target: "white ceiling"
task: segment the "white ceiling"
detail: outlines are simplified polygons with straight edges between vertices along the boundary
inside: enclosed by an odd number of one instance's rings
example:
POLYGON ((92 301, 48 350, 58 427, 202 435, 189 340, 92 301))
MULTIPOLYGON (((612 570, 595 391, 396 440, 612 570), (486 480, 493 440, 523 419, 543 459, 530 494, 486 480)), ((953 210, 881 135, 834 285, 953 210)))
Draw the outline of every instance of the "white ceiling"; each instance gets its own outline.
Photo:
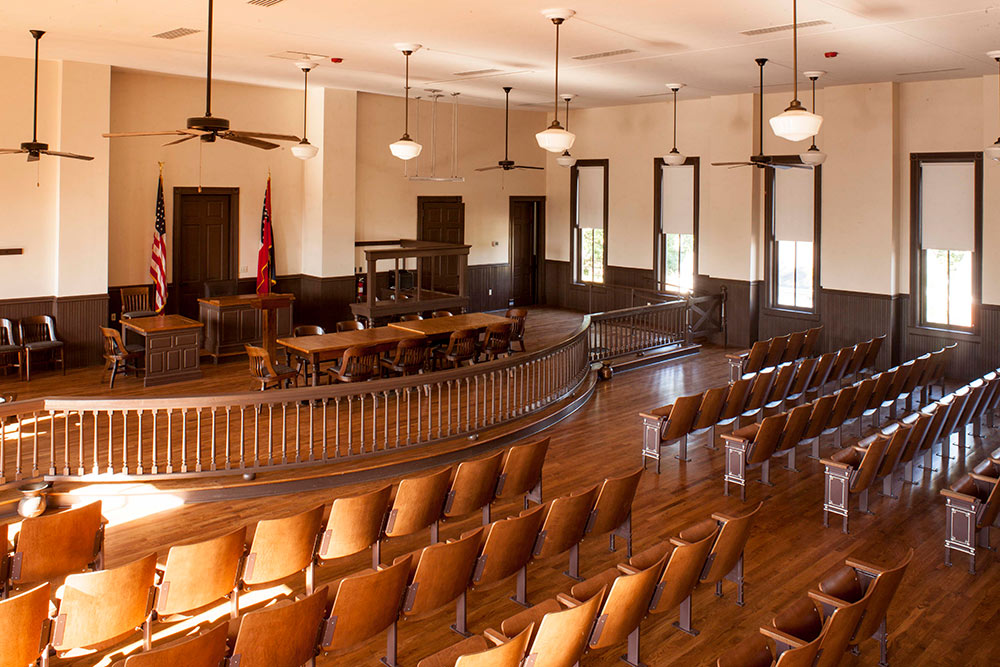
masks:
MULTIPOLYGON (((344 58, 341 64, 326 63, 309 76, 318 85, 401 95, 403 58, 392 46, 397 42, 419 42, 425 47, 411 58, 411 85, 418 91, 427 87, 461 93, 465 103, 502 105, 502 85, 513 85, 512 107, 539 108, 551 102, 554 29, 539 11, 553 5, 548 1, 366 0, 349 3, 329 0, 284 0, 270 7, 254 6, 243 0, 215 0, 215 75, 221 79, 293 87, 301 84, 301 74, 290 61, 272 57, 291 50, 344 58), (488 75, 459 76, 455 73, 487 69, 501 70, 488 75)), ((563 25, 560 90, 578 94, 575 106, 600 106, 660 100, 666 82, 687 82, 683 96, 700 96, 751 91, 756 84, 755 56, 771 58, 767 79, 772 86, 790 86, 792 62, 791 31, 745 37, 741 31, 791 23, 791 0, 570 0, 578 15, 563 25), (582 62, 573 56, 630 48, 636 52, 582 62)), ((907 81, 978 76, 995 72, 997 66, 984 52, 1000 48, 1000 0, 799 0, 799 21, 824 20, 830 24, 800 30, 799 70, 828 70, 827 85, 883 81, 907 81), (835 59, 824 58, 827 51, 840 52, 835 59)), ((181 27, 205 29, 208 0, 33 0, 0 4, 0 55, 32 57, 32 27, 49 31, 42 41, 42 58, 75 60, 198 77, 204 73, 205 32, 170 40, 156 39, 151 35, 181 27)))

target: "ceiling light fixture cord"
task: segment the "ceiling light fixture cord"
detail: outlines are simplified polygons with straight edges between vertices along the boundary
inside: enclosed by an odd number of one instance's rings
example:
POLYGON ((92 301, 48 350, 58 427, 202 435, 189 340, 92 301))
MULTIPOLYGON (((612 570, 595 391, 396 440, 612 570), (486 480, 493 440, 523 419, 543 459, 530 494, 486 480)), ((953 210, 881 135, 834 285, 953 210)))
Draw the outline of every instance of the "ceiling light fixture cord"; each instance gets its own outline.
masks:
MULTIPOLYGON (((816 81, 816 77, 810 77, 812 86, 812 113, 816 114, 816 93, 815 89, 816 81)), ((813 135, 811 148, 816 148, 816 135, 813 135)))
POLYGON ((764 128, 763 117, 763 99, 764 67, 767 61, 765 58, 758 58, 756 61, 759 67, 759 93, 760 97, 759 102, 759 111, 758 115, 759 131, 759 151, 758 155, 763 156, 764 152, 763 147, 764 128))
POLYGON ((505 149, 504 162, 509 161, 508 152, 509 130, 509 94, 512 87, 504 87, 505 95, 505 149))
POLYGON ((569 109, 570 99, 568 96, 565 100, 566 109, 565 110, 565 117, 566 121, 565 128, 568 132, 569 128, 569 109))
POLYGON ((212 72, 212 56, 213 34, 213 0, 209 0, 208 5, 208 34, 207 57, 206 97, 206 117, 211 117, 212 72))
POLYGON ((451 176, 456 179, 457 175, 457 162, 458 140, 458 111, 457 96, 461 93, 452 93, 451 95, 453 100, 452 127, 452 143, 453 148, 452 155, 452 172, 451 176))

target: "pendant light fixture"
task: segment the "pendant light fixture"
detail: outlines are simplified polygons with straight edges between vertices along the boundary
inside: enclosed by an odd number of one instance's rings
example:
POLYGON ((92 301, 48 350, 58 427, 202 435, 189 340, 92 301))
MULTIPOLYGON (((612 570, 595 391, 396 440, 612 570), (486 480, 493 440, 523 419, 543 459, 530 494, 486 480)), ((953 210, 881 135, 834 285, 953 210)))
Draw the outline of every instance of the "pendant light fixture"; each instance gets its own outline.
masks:
POLYGON ((568 9, 549 9, 541 11, 543 15, 550 19, 555 26, 556 31, 555 50, 554 107, 554 118, 550 126, 545 130, 535 134, 538 145, 549 152, 562 153, 569 150, 575 141, 575 136, 562 127, 558 120, 558 73, 559 35, 560 25, 567 19, 574 15, 575 11, 568 9))
POLYGON ((421 145, 411 139, 408 133, 409 62, 409 58, 413 53, 421 48, 421 44, 396 44, 395 48, 402 52, 406 63, 405 72, 404 133, 400 139, 389 146, 390 150, 395 157, 404 160, 409 160, 417 157, 423 149, 421 145))
POLYGON ((803 107, 797 97, 797 0, 793 0, 793 99, 784 112, 770 119, 770 124, 775 135, 790 141, 800 141, 817 134, 822 123, 822 117, 810 112, 803 107))
POLYGON ((676 144, 677 124, 677 93, 686 84, 680 83, 671 83, 666 86, 672 91, 673 97, 673 147, 670 152, 662 157, 665 164, 669 166, 676 166, 683 165, 687 158, 677 150, 676 144))
MULTIPOLYGON (((812 138, 812 144, 807 151, 799 155, 800 159, 804 164, 812 166, 823 164, 827 158, 827 154, 819 150, 816 144, 815 135, 812 138)), ((803 73, 810 79, 812 86, 812 108, 815 113, 816 107, 816 96, 815 87, 817 79, 825 73, 824 71, 808 71, 803 73)))
MULTIPOLYGON (((572 167, 576 162, 576 158, 570 154, 568 149, 556 158, 556 163, 563 167, 572 167)), ((561 96, 565 103, 566 107, 565 112, 566 127, 567 133, 569 128, 569 109, 570 101, 577 95, 573 94, 563 93, 561 96)))
POLYGON ((307 160, 316 156, 318 152, 318 147, 311 144, 307 138, 307 117, 308 95, 308 76, 311 70, 318 66, 318 61, 307 58, 300 61, 296 62, 296 66, 304 73, 303 127, 302 140, 297 144, 291 147, 292 154, 297 158, 303 160, 307 160))
MULTIPOLYGON (((992 160, 1000 162, 1000 138, 998 138, 996 143, 985 148, 984 153, 985 157, 992 160)), ((992 58, 995 59, 998 64, 998 70, 1000 70, 1000 50, 987 52, 987 55, 992 58)), ((1000 105, 1000 79, 998 79, 998 105, 1000 105)), ((998 106, 998 114, 1000 114, 1000 106, 998 106)))

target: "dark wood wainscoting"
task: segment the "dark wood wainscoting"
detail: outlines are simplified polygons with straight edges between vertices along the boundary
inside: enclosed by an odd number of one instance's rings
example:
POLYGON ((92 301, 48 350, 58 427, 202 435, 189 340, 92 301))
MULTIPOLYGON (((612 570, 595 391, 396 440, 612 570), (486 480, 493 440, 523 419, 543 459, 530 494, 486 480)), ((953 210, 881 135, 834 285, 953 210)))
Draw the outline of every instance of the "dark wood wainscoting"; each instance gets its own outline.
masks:
POLYGON ((468 291, 470 299, 469 311, 482 311, 507 309, 511 294, 510 290, 511 286, 510 265, 506 263, 468 265, 467 270, 468 291))
POLYGON ((695 280, 696 289, 701 293, 719 293, 724 286, 727 292, 726 311, 728 324, 725 341, 722 333, 714 334, 709 341, 715 344, 725 344, 730 347, 745 348, 757 340, 760 285, 758 281, 754 282, 703 275, 696 275, 695 280))
POLYGON ((0 316, 14 320, 29 316, 47 314, 55 317, 57 337, 66 344, 66 364, 71 367, 85 366, 100 362, 103 348, 99 327, 106 325, 108 308, 108 294, 103 294, 58 297, 48 296, 0 300, 0 316))

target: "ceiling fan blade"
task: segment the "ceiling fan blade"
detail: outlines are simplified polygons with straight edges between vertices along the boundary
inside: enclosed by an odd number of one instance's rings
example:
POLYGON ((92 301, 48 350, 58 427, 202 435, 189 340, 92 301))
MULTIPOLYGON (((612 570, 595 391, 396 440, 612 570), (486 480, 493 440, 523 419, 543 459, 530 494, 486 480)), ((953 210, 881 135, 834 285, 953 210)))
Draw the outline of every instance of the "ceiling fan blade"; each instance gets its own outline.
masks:
POLYGON ((474 170, 479 172, 502 169, 498 166, 490 166, 492 167, 477 168, 474 170))
POLYGON ((739 162, 717 162, 711 163, 711 166, 751 166, 755 163, 749 162, 741 161, 739 162))
POLYGON ((201 133, 200 131, 192 130, 172 130, 170 131, 131 132, 106 133, 102 134, 103 137, 108 138, 132 137, 143 136, 156 136, 179 135, 183 135, 197 133, 201 133))
POLYGON ((264 141, 252 138, 235 135, 231 133, 219 134, 220 138, 231 141, 251 146, 257 148, 268 150, 274 149, 279 147, 279 145, 274 143, 264 141))
POLYGON ((541 167, 522 165, 515 165, 511 168, 516 169, 522 169, 541 170, 545 170, 543 169, 545 168, 541 167))
POLYGON ((299 142, 300 138, 293 135, 266 133, 238 131, 230 130, 228 134, 233 136, 255 138, 280 140, 285 141, 299 142))
POLYGON ((187 141, 191 139, 195 139, 198 135, 187 135, 173 141, 168 142, 162 145, 167 146, 178 144, 187 141))
POLYGON ((28 153, 27 158, 27 162, 35 162, 39 161, 40 157, 39 153, 27 152, 28 153))
POLYGON ((27 151, 23 149, 0 149, 0 154, 15 154, 26 153, 27 151))
POLYGON ((808 165, 793 164, 767 163, 762 165, 763 166, 772 168, 777 169, 811 169, 808 165))
POLYGON ((78 154, 64 152, 60 152, 48 150, 42 150, 41 153, 44 154, 59 157, 63 157, 82 160, 89 161, 94 159, 95 157, 78 154))

